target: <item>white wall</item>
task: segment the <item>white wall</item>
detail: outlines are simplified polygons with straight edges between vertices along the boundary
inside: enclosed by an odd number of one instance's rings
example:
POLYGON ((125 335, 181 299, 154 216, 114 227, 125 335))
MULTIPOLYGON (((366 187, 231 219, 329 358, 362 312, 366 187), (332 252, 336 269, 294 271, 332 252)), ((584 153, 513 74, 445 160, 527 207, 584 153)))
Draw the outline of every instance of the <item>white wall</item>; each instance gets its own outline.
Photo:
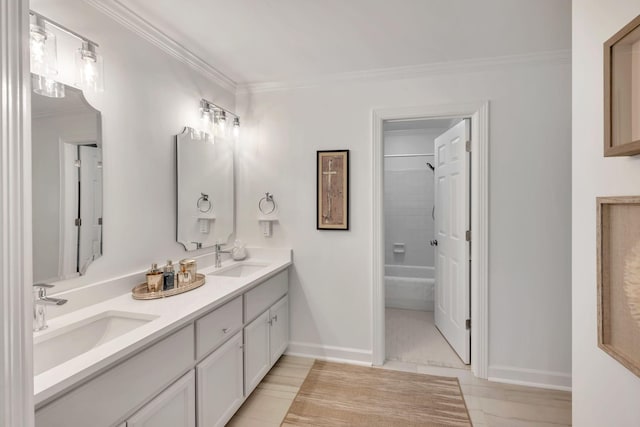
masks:
MULTIPOLYGON (((187 253, 176 241, 175 174, 175 137, 185 125, 195 126, 199 119, 199 101, 203 97, 232 110, 235 104, 235 95, 215 85, 208 79, 80 0, 32 0, 30 8, 99 43, 99 53, 104 56, 105 90, 101 95, 87 95, 88 101, 102 113, 104 156, 104 255, 90 266, 85 276, 70 283, 59 285, 57 289, 95 281, 142 269, 152 262, 163 263, 167 258, 177 259, 184 258, 187 253)), ((61 69, 60 80, 66 83, 73 84, 73 53, 67 46, 79 47, 79 43, 59 34, 58 55, 61 69)))
POLYGON ((573 225, 572 230, 573 250, 573 423, 577 426, 640 426, 640 408, 637 403, 640 393, 640 379, 597 347, 596 242, 596 196, 640 195, 640 157, 603 158, 603 42, 638 15, 640 8, 640 0, 612 0, 605 2, 594 0, 584 0, 573 4, 573 225))
POLYGON ((240 142, 238 219, 241 238, 257 245, 293 247, 295 255, 291 284, 291 350, 322 353, 370 362, 372 343, 372 109, 378 108, 459 103, 490 100, 490 326, 490 376, 568 386, 571 368, 570 285, 570 68, 567 59, 542 63, 506 64, 473 72, 454 72, 413 79, 340 82, 332 85, 249 94, 238 98, 238 107, 247 125, 240 142), (315 230, 315 150, 350 148, 351 152, 351 230, 345 233, 315 230), (256 218, 256 202, 265 191, 271 191, 279 204, 279 221, 272 238, 262 238, 256 218))

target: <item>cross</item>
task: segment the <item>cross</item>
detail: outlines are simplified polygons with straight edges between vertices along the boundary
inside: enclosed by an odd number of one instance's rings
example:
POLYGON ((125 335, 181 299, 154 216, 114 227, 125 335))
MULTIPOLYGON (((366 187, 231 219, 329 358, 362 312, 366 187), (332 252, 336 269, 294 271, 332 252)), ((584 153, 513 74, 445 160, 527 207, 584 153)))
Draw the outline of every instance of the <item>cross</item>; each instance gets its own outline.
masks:
POLYGON ((332 202, 331 193, 331 179, 332 175, 336 175, 337 171, 332 170, 333 159, 328 159, 328 171, 323 171, 322 174, 327 176, 327 190, 326 188, 327 196, 327 202, 328 212, 325 216, 325 223, 331 218, 331 200, 332 202))

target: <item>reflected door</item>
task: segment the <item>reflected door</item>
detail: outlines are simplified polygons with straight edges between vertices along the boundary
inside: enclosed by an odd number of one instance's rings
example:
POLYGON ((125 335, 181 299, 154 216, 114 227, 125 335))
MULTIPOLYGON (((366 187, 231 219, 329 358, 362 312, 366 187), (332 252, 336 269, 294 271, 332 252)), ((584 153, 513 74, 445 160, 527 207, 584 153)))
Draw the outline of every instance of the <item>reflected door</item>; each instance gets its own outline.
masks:
POLYGON ((80 198, 79 202, 80 222, 78 244, 78 267, 80 274, 84 274, 89 264, 101 254, 102 213, 102 165, 101 150, 95 146, 87 145, 82 145, 77 148, 80 162, 79 189, 80 198))

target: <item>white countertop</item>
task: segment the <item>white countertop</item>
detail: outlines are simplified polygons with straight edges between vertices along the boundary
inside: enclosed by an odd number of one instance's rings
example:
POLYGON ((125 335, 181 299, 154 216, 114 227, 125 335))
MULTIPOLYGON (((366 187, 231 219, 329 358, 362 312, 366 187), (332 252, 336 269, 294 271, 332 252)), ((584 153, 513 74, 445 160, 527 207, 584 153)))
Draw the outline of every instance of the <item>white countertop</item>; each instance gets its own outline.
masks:
MULTIPOLYGON (((100 372, 144 347, 178 329, 215 308, 243 293, 263 280, 276 274, 292 264, 291 250, 270 250, 262 249, 250 252, 251 256, 242 262, 268 264, 265 268, 255 273, 240 278, 207 275, 218 269, 213 267, 199 268, 198 272, 206 274, 206 284, 196 289, 173 297, 154 300, 134 300, 130 292, 81 308, 48 320, 49 327, 44 331, 35 333, 34 338, 107 311, 119 311, 146 314, 159 317, 153 320, 46 371, 34 377, 34 396, 36 407, 63 391, 100 372)), ((236 263, 230 260, 223 262, 223 268, 236 263)), ((63 296, 71 300, 74 292, 70 292, 63 296)))

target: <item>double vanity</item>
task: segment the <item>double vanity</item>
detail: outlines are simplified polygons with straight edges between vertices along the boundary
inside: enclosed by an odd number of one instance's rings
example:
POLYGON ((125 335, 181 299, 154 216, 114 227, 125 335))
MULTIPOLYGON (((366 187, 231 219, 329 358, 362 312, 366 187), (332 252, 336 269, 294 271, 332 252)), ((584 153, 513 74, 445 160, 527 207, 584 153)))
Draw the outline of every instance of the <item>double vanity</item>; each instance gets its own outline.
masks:
POLYGON ((199 262, 207 283, 193 291, 167 298, 146 301, 132 299, 130 284, 144 276, 140 273, 109 283, 97 284, 56 295, 68 299, 71 309, 48 320, 48 328, 34 334, 34 385, 36 408, 36 427, 126 426, 183 427, 210 426, 222 426, 228 421, 284 352, 288 344, 288 268, 291 264, 291 250, 252 249, 246 261, 225 261, 219 269, 205 255, 199 262), (95 302, 95 295, 120 293, 95 302), (74 302, 74 298, 88 300, 84 303, 74 302))

